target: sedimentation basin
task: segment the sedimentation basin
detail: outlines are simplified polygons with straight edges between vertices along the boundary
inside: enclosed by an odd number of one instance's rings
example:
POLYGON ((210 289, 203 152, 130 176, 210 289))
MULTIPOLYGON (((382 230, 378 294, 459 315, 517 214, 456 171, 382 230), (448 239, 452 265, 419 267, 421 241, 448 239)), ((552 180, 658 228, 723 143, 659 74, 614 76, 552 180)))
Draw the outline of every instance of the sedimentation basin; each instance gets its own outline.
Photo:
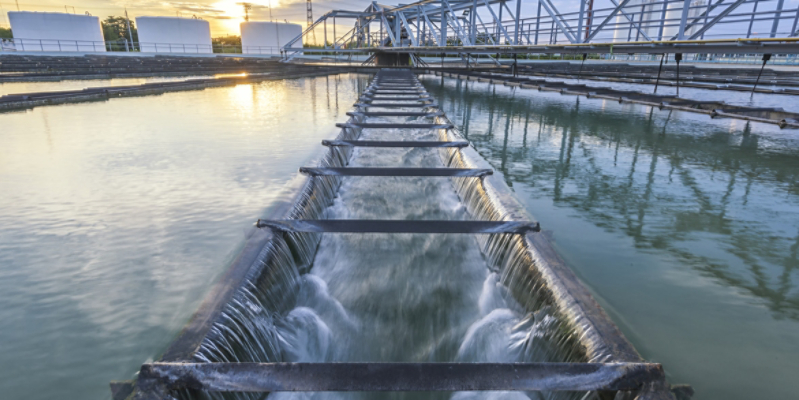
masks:
MULTIPOLYGON (((735 398, 755 391, 776 397, 791 390, 788 377, 779 373, 791 370, 789 359, 784 365, 754 362, 744 368, 766 368, 770 373, 757 375, 770 385, 753 385, 743 379, 697 379, 703 371, 688 372, 689 366, 721 368, 727 373, 747 370, 728 360, 767 354, 773 348, 791 354, 791 337, 771 337, 770 347, 752 344, 768 332, 793 333, 791 312, 795 290, 791 283, 796 258, 788 231, 792 225, 792 188, 796 182, 790 165, 795 159, 790 132, 743 121, 713 120, 701 115, 509 87, 495 84, 428 76, 421 80, 461 133, 513 189, 545 231, 552 229, 569 263, 600 294, 599 300, 648 360, 668 360, 666 371, 714 398, 735 398), (746 344, 747 351, 729 352, 729 340, 709 341, 702 317, 727 327, 727 334, 746 344), (734 269, 743 245, 759 258, 748 260, 759 286, 746 284, 747 269, 734 269), (744 329, 718 313, 731 307, 757 323, 744 329), (688 295, 694 307, 668 307, 676 298, 652 296, 670 291, 688 295), (687 210, 661 219, 678 221, 674 226, 650 215, 656 210, 671 209, 683 203, 687 210), (702 289, 686 285, 696 279, 662 279, 673 273, 702 276, 702 289), (772 245, 744 240, 750 230, 776 240, 772 245), (707 166, 727 172, 733 180, 717 186, 718 176, 708 172, 707 166), (768 292, 770 275, 783 283, 772 292, 768 292), (723 288, 730 288, 738 302, 730 306, 723 288), (724 210, 758 211, 750 218, 724 210), (680 245, 686 237, 701 242, 693 247, 680 245), (780 209, 783 221, 775 221, 767 216, 780 209), (603 168, 623 169, 628 173, 603 173, 603 168), (625 234, 636 239, 631 247, 625 246, 625 234), (660 182, 676 181, 687 191, 660 182), (783 264, 788 275, 776 273, 783 264), (747 228, 734 229, 737 221, 747 228), (761 303, 770 304, 763 314, 761 303), (691 351, 677 351, 687 345, 691 351), (724 257, 725 248, 734 249, 724 257)), ((331 236, 321 242, 315 263, 299 269, 306 294, 316 305, 289 311, 276 327, 286 359, 350 353, 342 338, 308 349, 307 343, 324 343, 325 327, 334 335, 349 328, 329 321, 351 321, 356 328, 353 359, 367 360, 374 351, 385 351, 385 359, 413 360, 425 354, 405 351, 416 347, 435 348, 434 360, 454 359, 462 353, 479 361, 501 360, 508 349, 487 338, 472 354, 461 339, 479 337, 480 329, 497 330, 490 339, 497 339, 518 310, 502 296, 474 296, 492 289, 490 269, 464 238, 413 238, 398 241, 381 234, 331 236), (397 299, 384 305, 403 311, 396 316, 410 318, 402 324, 380 312, 374 298, 397 299), (455 332, 435 346, 424 343, 431 333, 413 328, 417 320, 435 332, 455 332), (374 331, 374 340, 362 339, 358 329, 387 317, 374 331), (396 265, 393 282, 382 282, 386 269, 376 270, 375 265, 396 265), (346 258, 344 249, 366 255, 365 259, 346 258), (405 337, 414 343, 386 346, 387 342, 405 337), (498 303, 507 313, 483 312, 498 303), (394 286, 395 282, 413 282, 413 286, 394 286), (464 273, 451 274, 457 263, 464 273), (423 296, 430 289, 436 296, 423 296)), ((329 217, 399 217, 462 220, 471 216, 447 190, 446 180, 395 178, 389 180, 374 178, 347 178, 342 181, 341 202, 332 206, 329 217), (370 187, 400 190, 386 193, 389 203, 368 192, 370 187)), ((370 167, 424 165, 435 167, 440 162, 436 149, 370 149, 355 149, 353 161, 370 167)), ((396 132, 365 129, 374 139, 389 140, 396 132)), ((247 85, 203 91, 239 90, 247 85)), ((417 139, 435 140, 419 131, 417 139)), ((54 111, 59 108, 41 108, 30 112, 54 111)), ((114 99, 109 104, 137 99, 114 99)))

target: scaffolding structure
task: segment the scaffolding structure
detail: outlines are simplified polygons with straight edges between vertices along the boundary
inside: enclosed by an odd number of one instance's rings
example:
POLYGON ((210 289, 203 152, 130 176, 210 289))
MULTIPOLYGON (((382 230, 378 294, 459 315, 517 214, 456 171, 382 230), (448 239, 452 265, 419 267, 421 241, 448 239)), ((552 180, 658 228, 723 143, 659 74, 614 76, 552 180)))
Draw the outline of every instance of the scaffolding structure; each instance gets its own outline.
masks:
POLYGON ((325 51, 338 53, 372 51, 416 53, 480 54, 557 53, 695 53, 738 54, 799 54, 799 6, 786 7, 785 0, 583 0, 562 13, 551 0, 458 0, 421 0, 408 5, 388 6, 374 2, 362 11, 333 10, 320 17, 299 36, 284 46, 286 60, 301 53, 325 51), (303 37, 313 34, 318 27, 324 31, 325 43, 324 49, 301 49, 293 46, 303 37), (336 19, 353 20, 353 28, 340 35, 335 34, 336 19), (327 21, 333 22, 332 39, 328 37, 327 21), (522 9, 536 11, 534 16, 522 16, 522 9))

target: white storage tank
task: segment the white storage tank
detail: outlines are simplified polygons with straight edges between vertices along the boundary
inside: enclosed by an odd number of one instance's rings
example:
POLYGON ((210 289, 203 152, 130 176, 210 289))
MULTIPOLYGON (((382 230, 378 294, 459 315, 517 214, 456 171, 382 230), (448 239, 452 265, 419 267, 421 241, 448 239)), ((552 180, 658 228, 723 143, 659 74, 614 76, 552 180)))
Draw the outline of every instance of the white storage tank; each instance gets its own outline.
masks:
MULTIPOLYGON (((245 54, 280 54, 280 48, 301 34, 303 30, 301 25, 288 23, 274 22, 242 22, 240 26, 242 45, 242 52, 245 54)), ((291 46, 295 48, 302 48, 302 40, 300 39, 291 46)))
POLYGON ((99 18, 94 16, 74 14, 42 12, 13 11, 8 13, 9 19, 14 36, 14 44, 17 51, 70 51, 105 52, 106 50, 99 18))
POLYGON ((209 24, 206 20, 173 17, 136 17, 136 23, 141 52, 172 53, 213 53, 209 24))

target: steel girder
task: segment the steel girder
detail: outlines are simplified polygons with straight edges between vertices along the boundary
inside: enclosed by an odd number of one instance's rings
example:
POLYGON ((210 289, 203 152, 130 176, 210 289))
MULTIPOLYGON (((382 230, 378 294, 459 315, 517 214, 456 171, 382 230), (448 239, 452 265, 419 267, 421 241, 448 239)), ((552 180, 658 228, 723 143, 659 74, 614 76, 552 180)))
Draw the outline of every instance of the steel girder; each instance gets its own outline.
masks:
POLYGON ((790 38, 798 34, 799 8, 786 8, 783 0, 778 0, 771 10, 764 10, 762 4, 771 5, 767 0, 606 0, 580 1, 576 11, 560 12, 555 4, 564 5, 563 0, 421 0, 416 2, 392 7, 374 2, 363 11, 333 10, 323 15, 300 35, 287 43, 282 49, 286 58, 292 58, 298 54, 317 50, 297 47, 298 42, 331 19, 355 19, 354 27, 341 36, 333 38, 334 48, 326 50, 340 52, 402 49, 406 52, 471 53, 477 54, 516 53, 625 52, 646 53, 695 52, 740 54, 770 51, 796 54, 794 42, 749 44, 741 39, 746 35, 734 24, 758 22, 762 38, 790 38), (545 11, 533 17, 522 17, 521 1, 536 2, 535 6, 545 11), (679 38, 683 37, 690 41, 707 37, 730 39, 725 42, 682 43, 679 38), (523 37, 531 44, 531 37, 548 42, 551 46, 522 46, 523 37), (587 45, 578 49, 557 47, 565 41, 570 45, 587 45), (761 5, 760 9, 745 10, 744 4, 761 5), (517 1, 514 13, 506 1, 517 1), (644 40, 628 42, 633 35, 644 40), (665 41, 656 41, 652 38, 671 38, 665 41))

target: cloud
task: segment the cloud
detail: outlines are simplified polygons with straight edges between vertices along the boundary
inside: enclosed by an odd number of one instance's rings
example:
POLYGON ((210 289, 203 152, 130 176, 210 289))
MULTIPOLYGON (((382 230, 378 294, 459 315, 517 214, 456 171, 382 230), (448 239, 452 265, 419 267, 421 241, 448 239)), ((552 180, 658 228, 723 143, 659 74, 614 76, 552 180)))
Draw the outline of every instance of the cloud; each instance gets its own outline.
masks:
POLYGON ((164 4, 168 6, 178 10, 196 13, 209 14, 214 14, 218 15, 224 13, 224 11, 209 5, 193 2, 169 2, 164 4))

